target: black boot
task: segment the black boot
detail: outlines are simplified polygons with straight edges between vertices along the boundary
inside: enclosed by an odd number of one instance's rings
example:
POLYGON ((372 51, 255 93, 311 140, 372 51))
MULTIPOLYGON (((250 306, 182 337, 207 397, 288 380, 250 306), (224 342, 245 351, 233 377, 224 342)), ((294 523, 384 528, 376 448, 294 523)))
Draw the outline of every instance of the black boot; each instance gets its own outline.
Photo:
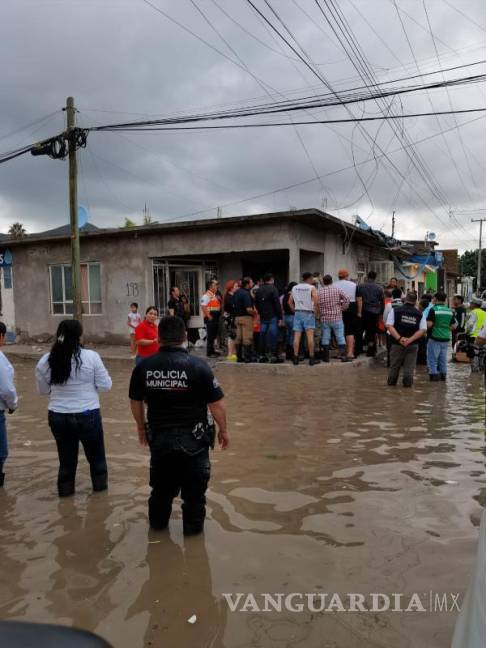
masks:
POLYGON ((271 356, 270 361, 271 364, 279 364, 284 362, 284 360, 279 356, 276 353, 271 356))
POLYGON ((429 374, 430 380, 431 381, 436 381, 434 382, 440 381, 440 374, 429 374))
POLYGON ((447 375, 448 374, 445 374, 441 373, 440 376, 440 380, 442 381, 446 381, 447 375))
POLYGON ((329 345, 326 345, 322 347, 321 356, 322 361, 326 363, 329 363, 330 361, 330 349, 329 345))
POLYGON ((107 478, 107 474, 105 473, 106 474, 92 476, 92 479, 93 491, 97 492, 106 490, 108 487, 107 478))
POLYGON ((71 482, 58 482, 58 491, 59 497, 67 497, 73 495, 75 491, 75 482, 73 481, 71 482))
POLYGON ((237 362, 241 363, 244 362, 243 353, 243 347, 240 343, 238 346, 237 344, 237 362))
POLYGON ((198 535, 202 533, 204 529, 204 520, 201 522, 193 522, 189 523, 183 521, 183 532, 184 536, 193 536, 198 535))
POLYGON ((0 473, 0 487, 3 487, 4 485, 5 477, 5 473, 1 472, 0 473))
POLYGON ((309 365, 311 366, 315 365, 320 364, 321 360, 317 357, 315 356, 310 356, 309 361, 309 365))
POLYGON ((252 349, 251 345, 245 345, 243 348, 243 362, 247 364, 252 362, 253 360, 252 355, 252 349))
POLYGON ((369 343, 368 346, 366 356, 369 357, 375 357, 376 353, 376 344, 372 343, 369 343))
POLYGON ((287 346, 286 349, 286 360, 292 360, 294 356, 293 349, 291 346, 287 346))
POLYGON ((351 360, 346 354, 346 349, 345 345, 339 345, 339 356, 342 362, 350 362, 351 360))

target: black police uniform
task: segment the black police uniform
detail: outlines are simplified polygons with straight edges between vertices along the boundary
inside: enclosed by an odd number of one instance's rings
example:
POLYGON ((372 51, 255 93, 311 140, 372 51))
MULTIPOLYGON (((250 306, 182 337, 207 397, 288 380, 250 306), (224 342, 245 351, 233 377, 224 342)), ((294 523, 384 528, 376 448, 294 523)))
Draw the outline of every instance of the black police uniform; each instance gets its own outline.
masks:
POLYGON ((180 347, 162 347, 158 353, 142 361, 133 371, 130 385, 129 396, 131 400, 147 402, 147 438, 151 452, 150 475, 151 494, 149 500, 149 517, 151 528, 162 529, 167 526, 171 512, 173 499, 181 492, 184 533, 190 534, 202 532, 205 516, 205 493, 210 476, 209 448, 214 446, 215 427, 208 412, 208 404, 223 399, 223 392, 209 367, 204 360, 192 356, 180 347))
MULTIPOLYGON (((419 345, 419 339, 406 347, 401 346, 399 341, 392 337, 391 339, 390 358, 390 369, 388 379, 388 385, 396 385, 401 367, 403 371, 403 385, 407 387, 411 387, 413 383, 413 377, 416 364, 419 345)), ((394 327, 400 337, 409 338, 420 330, 420 325, 423 315, 417 308, 407 303, 394 309, 394 327)))

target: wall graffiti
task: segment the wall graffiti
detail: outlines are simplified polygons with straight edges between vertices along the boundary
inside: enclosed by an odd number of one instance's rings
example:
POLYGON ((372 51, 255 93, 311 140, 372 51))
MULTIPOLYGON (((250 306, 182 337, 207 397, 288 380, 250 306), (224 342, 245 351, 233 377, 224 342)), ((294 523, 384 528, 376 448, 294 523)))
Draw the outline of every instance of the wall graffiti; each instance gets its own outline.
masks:
POLYGON ((126 296, 129 297, 138 297, 140 294, 140 288, 139 283, 135 282, 127 282, 126 285, 126 296))

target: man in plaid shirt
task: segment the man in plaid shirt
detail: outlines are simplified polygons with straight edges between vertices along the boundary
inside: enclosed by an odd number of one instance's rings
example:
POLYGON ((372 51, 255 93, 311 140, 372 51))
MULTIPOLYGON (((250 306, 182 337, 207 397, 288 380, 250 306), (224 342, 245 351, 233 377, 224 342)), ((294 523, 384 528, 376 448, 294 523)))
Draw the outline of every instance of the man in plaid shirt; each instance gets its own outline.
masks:
POLYGON ((339 347, 340 357, 343 362, 351 361, 346 354, 345 347, 344 324, 342 316, 342 312, 348 308, 350 301, 348 296, 339 288, 332 285, 332 277, 326 274, 323 279, 323 286, 318 291, 318 300, 320 312, 322 333, 321 337, 322 355, 322 360, 329 363, 329 353, 332 330, 334 333, 339 347))

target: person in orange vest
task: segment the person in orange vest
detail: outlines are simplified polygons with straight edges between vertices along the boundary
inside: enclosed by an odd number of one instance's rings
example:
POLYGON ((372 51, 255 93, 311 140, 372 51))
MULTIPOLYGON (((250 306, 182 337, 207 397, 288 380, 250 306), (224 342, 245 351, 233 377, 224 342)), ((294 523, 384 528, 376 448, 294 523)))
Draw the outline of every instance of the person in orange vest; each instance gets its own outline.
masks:
POLYGON ((221 312, 221 299, 217 294, 218 288, 218 284, 217 280, 213 278, 206 283, 206 291, 202 297, 200 303, 203 314, 207 337, 207 357, 217 357, 221 354, 215 351, 214 343, 218 336, 219 324, 219 320, 221 312))

